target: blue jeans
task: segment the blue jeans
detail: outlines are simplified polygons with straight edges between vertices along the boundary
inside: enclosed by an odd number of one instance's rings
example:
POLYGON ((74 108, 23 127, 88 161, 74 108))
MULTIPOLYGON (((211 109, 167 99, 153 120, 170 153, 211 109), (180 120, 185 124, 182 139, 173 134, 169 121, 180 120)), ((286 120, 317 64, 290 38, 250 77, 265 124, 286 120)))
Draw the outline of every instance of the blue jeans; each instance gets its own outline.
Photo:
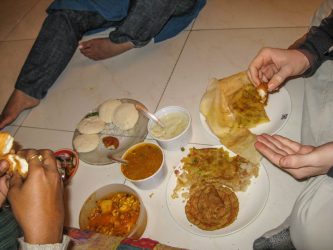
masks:
POLYGON ((127 17, 120 21, 107 21, 99 14, 95 12, 68 10, 55 10, 50 12, 44 22, 37 38, 23 66, 16 83, 15 88, 22 91, 28 95, 37 99, 41 99, 45 97, 49 88, 51 87, 67 65, 78 47, 78 43, 86 32, 96 29, 113 27, 117 28, 109 34, 110 40, 116 43, 122 43, 131 41, 135 47, 140 47, 146 45, 163 27, 170 17, 185 14, 192 9, 197 0, 138 0, 132 2, 127 17))

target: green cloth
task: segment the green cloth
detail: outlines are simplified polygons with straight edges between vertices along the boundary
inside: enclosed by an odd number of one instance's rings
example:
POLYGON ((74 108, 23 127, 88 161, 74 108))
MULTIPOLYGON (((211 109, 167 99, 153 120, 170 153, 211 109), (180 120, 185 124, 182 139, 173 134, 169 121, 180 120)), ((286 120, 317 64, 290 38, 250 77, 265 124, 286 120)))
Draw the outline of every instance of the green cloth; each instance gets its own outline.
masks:
POLYGON ((4 208, 0 208, 0 249, 3 250, 12 250, 17 249, 19 248, 19 244, 17 238, 19 238, 22 234, 21 230, 12 213, 10 209, 4 208))

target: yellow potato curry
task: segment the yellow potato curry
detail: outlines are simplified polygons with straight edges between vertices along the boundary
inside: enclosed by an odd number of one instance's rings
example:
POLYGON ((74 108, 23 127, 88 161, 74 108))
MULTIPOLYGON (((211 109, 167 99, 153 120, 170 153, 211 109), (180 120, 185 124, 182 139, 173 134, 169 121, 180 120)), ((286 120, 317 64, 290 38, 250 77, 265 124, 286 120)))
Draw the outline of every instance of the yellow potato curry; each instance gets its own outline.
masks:
POLYGON ((151 176, 158 170, 162 163, 163 159, 163 155, 161 149, 157 145, 150 143, 143 143, 145 144, 140 144, 136 147, 135 147, 126 154, 125 153, 124 159, 128 161, 128 164, 122 164, 121 169, 124 175, 128 178, 134 180, 141 180, 147 178, 151 176))
POLYGON ((96 206, 91 213, 88 219, 89 223, 86 229, 101 233, 106 235, 119 236, 127 236, 131 231, 136 223, 139 216, 140 210, 140 203, 137 197, 132 194, 121 192, 113 194, 106 198, 97 201, 96 206))

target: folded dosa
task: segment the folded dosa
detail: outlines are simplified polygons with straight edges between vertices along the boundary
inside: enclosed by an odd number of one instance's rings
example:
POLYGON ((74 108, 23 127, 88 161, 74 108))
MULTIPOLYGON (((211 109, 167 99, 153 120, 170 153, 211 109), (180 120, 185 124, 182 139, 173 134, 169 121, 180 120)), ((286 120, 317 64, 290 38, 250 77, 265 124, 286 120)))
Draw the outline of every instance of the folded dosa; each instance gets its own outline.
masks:
POLYGON ((221 80, 213 79, 209 85, 200 103, 200 112, 205 116, 207 124, 215 135, 219 138, 220 142, 235 153, 256 164, 260 161, 261 157, 254 147, 256 139, 249 129, 258 125, 270 121, 266 113, 260 96, 244 71, 221 80))

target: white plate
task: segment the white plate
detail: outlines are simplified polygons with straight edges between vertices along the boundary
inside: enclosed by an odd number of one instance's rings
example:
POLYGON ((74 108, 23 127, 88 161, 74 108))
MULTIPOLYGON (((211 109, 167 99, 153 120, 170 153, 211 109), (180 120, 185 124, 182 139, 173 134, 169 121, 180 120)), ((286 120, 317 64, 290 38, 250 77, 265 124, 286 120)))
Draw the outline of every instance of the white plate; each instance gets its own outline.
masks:
MULTIPOLYGON (((260 165, 259 174, 257 178, 252 177, 251 183, 246 192, 236 192, 239 202, 239 212, 236 220, 230 225, 224 228, 212 231, 206 231, 199 228, 188 221, 185 212, 185 207, 186 203, 182 197, 174 199, 171 196, 175 187, 177 182, 177 178, 173 171, 170 176, 168 181, 166 193, 167 197, 167 204, 170 212, 177 224, 193 234, 206 237, 215 237, 228 235, 239 231, 254 221, 264 208, 268 199, 270 186, 269 185, 269 179, 265 168, 261 163, 260 165)), ((230 150, 229 155, 234 155, 230 150)))
MULTIPOLYGON (((84 153, 79 153, 79 159, 89 164, 96 165, 103 165, 110 164, 115 162, 109 158, 108 159, 108 154, 112 153, 113 156, 117 158, 121 158, 124 153, 128 148, 137 143, 142 142, 145 138, 148 132, 147 128, 148 120, 140 111, 139 114, 139 118, 136 124, 132 129, 125 131, 121 130, 111 123, 106 124, 104 130, 98 134, 100 138, 99 146, 94 150, 90 152, 84 153), (105 136, 110 136, 110 135, 117 138, 119 141, 119 147, 113 150, 105 148, 101 139, 105 136)), ((119 100, 123 103, 128 103, 144 105, 136 100, 123 98, 119 100)), ((98 111, 98 107, 90 112, 81 119, 83 119, 92 114, 94 114, 98 111)), ((74 141, 76 136, 81 135, 77 128, 74 133, 72 141, 74 141)))
MULTIPOLYGON (((291 114, 291 101, 290 96, 288 92, 285 88, 281 88, 277 93, 269 94, 267 106, 265 108, 267 114, 270 120, 270 122, 258 125, 257 127, 250 129, 251 132, 258 135, 264 133, 272 135, 275 134, 284 127, 288 120, 291 114)), ((200 112, 200 119, 203 126, 206 131, 213 137, 218 140, 217 136, 211 131, 208 125, 204 116, 200 112)))

